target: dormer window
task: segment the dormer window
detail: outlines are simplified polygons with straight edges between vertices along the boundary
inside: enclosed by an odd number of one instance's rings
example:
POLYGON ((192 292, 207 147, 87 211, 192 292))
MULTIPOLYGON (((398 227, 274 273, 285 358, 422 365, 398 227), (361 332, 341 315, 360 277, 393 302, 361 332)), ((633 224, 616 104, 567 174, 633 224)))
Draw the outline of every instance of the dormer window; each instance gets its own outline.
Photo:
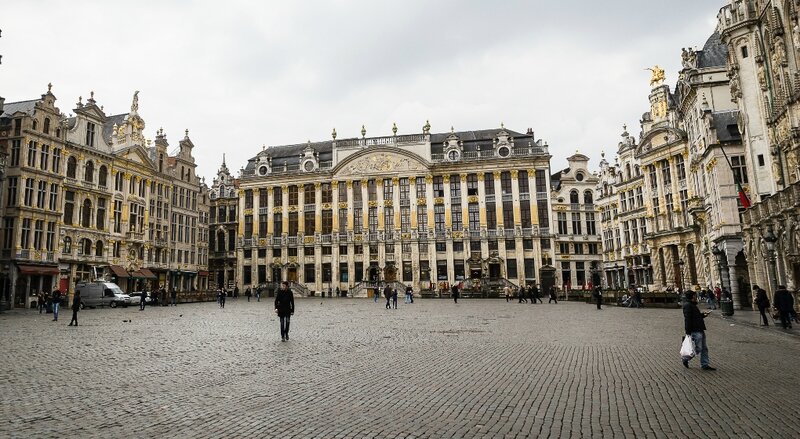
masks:
POLYGON ((49 118, 45 118, 44 120, 43 129, 43 133, 45 134, 49 134, 50 128, 50 120, 49 118))
POLYGON ((91 122, 87 122, 86 135, 86 145, 90 147, 94 147, 95 133, 95 124, 91 122))
POLYGON ((267 175, 268 171, 268 170, 267 166, 263 165, 259 167, 258 173, 260 176, 264 176, 267 175))
POLYGON ((448 160, 452 162, 458 161, 460 157, 460 154, 458 150, 455 149, 448 151, 447 156, 448 160))
POLYGON ((93 182, 94 168, 93 162, 89 161, 88 161, 85 166, 85 170, 84 181, 89 182, 93 182))
POLYGON ((497 150, 497 153, 499 157, 509 157, 511 152, 510 148, 506 145, 502 145, 504 146, 500 146, 497 150))

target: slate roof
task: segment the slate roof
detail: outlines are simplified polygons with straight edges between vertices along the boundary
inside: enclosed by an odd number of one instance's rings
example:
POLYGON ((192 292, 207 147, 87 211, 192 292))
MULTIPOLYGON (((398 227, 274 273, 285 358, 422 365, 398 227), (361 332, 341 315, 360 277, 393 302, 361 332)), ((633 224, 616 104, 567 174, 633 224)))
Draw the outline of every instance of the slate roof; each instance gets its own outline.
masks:
MULTIPOLYGON (((279 167, 285 164, 290 165, 299 164, 300 156, 309 143, 303 143, 290 145, 272 146, 260 152, 257 156, 250 159, 245 167, 246 170, 253 170, 258 157, 269 155, 272 159, 272 167, 279 167)), ((491 149, 493 139, 501 129, 496 129, 454 132, 463 143, 464 152, 476 151, 479 144, 481 149, 491 149)), ((319 161, 332 161, 332 139, 331 141, 311 142, 310 146, 319 154, 319 161)), ((443 153, 443 144, 451 133, 445 132, 443 133, 431 133, 431 154, 437 154, 443 153)), ((522 134, 511 130, 505 129, 511 137, 518 141, 528 138, 533 145, 536 141, 529 135, 522 134)), ((337 143, 352 140, 357 140, 357 138, 350 139, 337 139, 337 143)))
POLYGON ((125 120, 129 113, 115 115, 109 116, 108 115, 103 126, 103 139, 110 139, 112 135, 113 131, 113 127, 115 123, 119 126, 123 124, 125 120))
POLYGON ((719 33, 715 31, 707 40, 702 50, 697 53, 697 68, 720 67, 725 66, 727 61, 728 49, 727 45, 721 41, 719 33))
POLYGON ((34 111, 36 103, 40 102, 40 99, 35 99, 33 100, 5 103, 3 107, 3 112, 0 116, 5 118, 10 117, 14 114, 18 112, 22 112, 28 115, 32 115, 34 111))
POLYGON ((717 135, 718 140, 721 142, 734 142, 741 141, 741 134, 738 127, 738 110, 729 110, 731 111, 717 112, 713 113, 713 122, 717 135))

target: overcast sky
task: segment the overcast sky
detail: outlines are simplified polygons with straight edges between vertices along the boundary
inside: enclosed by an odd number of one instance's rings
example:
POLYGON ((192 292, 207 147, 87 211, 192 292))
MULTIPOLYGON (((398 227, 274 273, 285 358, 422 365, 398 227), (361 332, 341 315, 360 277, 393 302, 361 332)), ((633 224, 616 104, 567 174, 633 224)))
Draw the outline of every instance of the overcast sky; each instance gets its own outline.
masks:
POLYGON ((682 47, 701 47, 715 29, 717 12, 726 0, 705 0, 509 1, 287 1, 46 1, 30 0, 2 3, 0 50, 0 94, 7 102, 37 98, 51 81, 60 110, 70 115, 79 96, 86 98, 91 90, 108 115, 128 112, 133 92, 140 89, 140 114, 147 124, 146 137, 153 138, 156 129, 163 127, 172 148, 189 128, 200 173, 210 182, 226 152, 228 167, 237 171, 264 146, 328 139, 334 126, 341 138, 358 136, 363 123, 369 136, 390 135, 393 121, 402 133, 419 133, 428 118, 434 132, 495 128, 503 121, 508 128, 522 132, 530 127, 551 146, 553 170, 566 167, 565 158, 578 150, 590 156, 596 168, 601 149, 612 155, 625 122, 637 136, 639 117, 648 110, 649 72, 644 69, 657 63, 665 68, 670 86, 676 81, 682 47))

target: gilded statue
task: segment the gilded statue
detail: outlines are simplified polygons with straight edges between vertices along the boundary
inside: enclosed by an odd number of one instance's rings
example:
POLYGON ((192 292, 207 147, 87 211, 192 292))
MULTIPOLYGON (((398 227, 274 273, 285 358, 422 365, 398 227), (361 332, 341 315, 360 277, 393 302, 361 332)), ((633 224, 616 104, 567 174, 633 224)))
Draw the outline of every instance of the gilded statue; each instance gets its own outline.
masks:
POLYGON ((650 86, 656 86, 660 85, 666 80, 665 71, 658 65, 656 65, 652 68, 647 68, 651 73, 650 86))
POLYGON ((138 90, 134 92, 133 99, 131 107, 131 113, 135 113, 138 112, 138 95, 139 91, 138 90))

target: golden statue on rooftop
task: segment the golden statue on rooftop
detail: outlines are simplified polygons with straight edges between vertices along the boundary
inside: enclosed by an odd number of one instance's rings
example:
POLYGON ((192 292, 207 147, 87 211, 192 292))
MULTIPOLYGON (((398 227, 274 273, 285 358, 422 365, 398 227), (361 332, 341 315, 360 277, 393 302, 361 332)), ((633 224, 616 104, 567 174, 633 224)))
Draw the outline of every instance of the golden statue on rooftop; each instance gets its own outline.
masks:
POLYGON ((665 75, 665 71, 657 64, 652 68, 645 69, 651 71, 651 76, 650 83, 651 87, 654 87, 660 85, 664 82, 666 78, 665 75))

